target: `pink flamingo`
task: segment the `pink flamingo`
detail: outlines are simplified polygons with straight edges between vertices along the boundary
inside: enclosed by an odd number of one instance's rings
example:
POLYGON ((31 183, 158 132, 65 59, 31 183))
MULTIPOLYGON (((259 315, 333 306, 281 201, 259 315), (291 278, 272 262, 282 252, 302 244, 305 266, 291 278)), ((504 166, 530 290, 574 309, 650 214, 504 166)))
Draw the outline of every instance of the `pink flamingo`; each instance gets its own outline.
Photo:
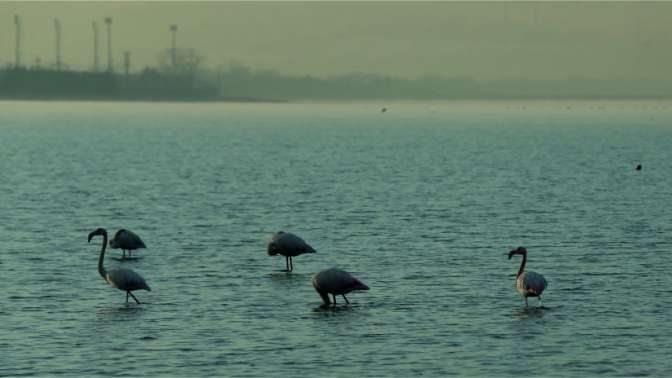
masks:
POLYGON ((369 287, 347 272, 337 268, 331 268, 318 272, 314 277, 312 283, 315 289, 322 298, 327 307, 330 303, 329 293, 333 298, 333 306, 336 306, 335 295, 342 295, 348 305, 350 303, 345 295, 346 294, 356 290, 369 290, 369 287))
POLYGON ((538 297, 539 301, 539 306, 541 306, 541 296, 544 290, 547 286, 547 281, 542 275, 531 271, 524 272, 527 256, 527 250, 523 247, 518 247, 517 249, 511 250, 508 254, 508 260, 514 255, 519 254, 523 256, 521 264, 516 277, 516 289, 525 299, 526 308, 528 305, 527 297, 538 297))
POLYGON ((271 256, 279 254, 285 256, 286 260, 287 272, 291 272, 293 269, 292 257, 305 253, 316 253, 316 251, 302 239, 294 234, 280 231, 273 235, 267 246, 267 253, 271 256))
POLYGON ((103 235, 103 241, 98 263, 98 269, 99 273, 105 281, 113 287, 126 292, 126 302, 127 304, 129 295, 139 304, 140 304, 139 300, 130 292, 143 289, 151 292, 151 288, 139 274, 130 269, 114 268, 107 270, 103 264, 105 251, 108 240, 107 230, 99 228, 88 235, 88 241, 90 244, 92 238, 97 235, 103 235))
POLYGON ((123 229, 119 229, 115 234, 114 237, 110 240, 109 245, 111 249, 122 249, 123 252, 122 259, 126 259, 126 251, 127 249, 129 254, 128 258, 132 259, 131 255, 131 251, 142 248, 146 248, 145 243, 141 240, 139 236, 131 231, 123 229))

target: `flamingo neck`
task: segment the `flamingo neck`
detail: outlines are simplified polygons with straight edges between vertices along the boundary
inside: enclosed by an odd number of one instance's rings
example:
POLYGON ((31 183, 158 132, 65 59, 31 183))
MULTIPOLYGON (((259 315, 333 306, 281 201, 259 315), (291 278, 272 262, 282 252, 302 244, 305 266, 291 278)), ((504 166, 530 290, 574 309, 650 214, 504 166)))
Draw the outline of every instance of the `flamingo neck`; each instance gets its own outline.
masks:
POLYGON ((105 250, 106 250, 106 246, 108 242, 108 238, 106 233, 104 233, 103 236, 103 242, 101 252, 99 258, 98 264, 98 268, 99 274, 104 278, 102 279, 107 280, 106 277, 107 276, 106 271, 103 265, 105 250))
POLYGON ((523 257, 522 258, 521 264, 516 277, 518 278, 521 274, 523 274, 526 262, 526 254, 522 254, 523 257))
POLYGON ((329 296, 328 293, 324 292, 320 290, 317 290, 318 294, 320 295, 324 302, 327 306, 331 304, 331 301, 329 296))

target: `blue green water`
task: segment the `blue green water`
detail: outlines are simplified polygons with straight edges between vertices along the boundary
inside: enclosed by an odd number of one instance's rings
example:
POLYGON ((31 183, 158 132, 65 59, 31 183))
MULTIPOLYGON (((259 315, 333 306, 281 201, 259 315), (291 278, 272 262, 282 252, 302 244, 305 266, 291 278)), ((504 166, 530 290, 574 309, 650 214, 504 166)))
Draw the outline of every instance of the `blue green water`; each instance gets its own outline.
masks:
POLYGON ((620 376, 672 374, 672 261, 672 103, 556 103, 238 104, 165 104, 0 102, 0 375, 15 375, 326 376, 620 376), (130 267, 145 277, 153 291, 135 292, 143 304, 125 304, 125 294, 104 283, 96 270, 100 239, 87 244, 87 234, 98 227, 131 229, 142 237, 148 248, 137 253, 143 259, 122 263, 108 258, 105 265, 130 267), (349 296, 352 305, 323 310, 310 282, 313 273, 335 265, 347 270, 372 288, 349 296), (506 252, 520 245, 528 247, 528 268, 544 275, 549 283, 541 309, 534 298, 526 310, 513 285, 520 259, 507 260, 506 252), (294 273, 283 274, 284 258, 266 256, 265 241, 277 230, 295 232, 319 252, 294 258, 294 273))

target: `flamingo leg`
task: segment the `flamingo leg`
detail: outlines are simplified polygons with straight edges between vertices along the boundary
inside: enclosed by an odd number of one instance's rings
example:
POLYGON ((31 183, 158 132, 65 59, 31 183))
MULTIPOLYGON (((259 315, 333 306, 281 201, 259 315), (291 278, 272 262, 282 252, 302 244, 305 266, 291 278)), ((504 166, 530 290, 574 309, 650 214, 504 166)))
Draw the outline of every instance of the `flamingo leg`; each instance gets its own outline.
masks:
POLYGON ((289 258, 288 256, 284 256, 286 257, 286 271, 288 272, 290 271, 289 264, 289 258))
POLYGON ((333 306, 336 307, 336 299, 335 294, 332 294, 333 300, 333 306))
POLYGON ((537 307, 541 308, 542 307, 542 303, 541 296, 539 296, 538 299, 539 301, 538 302, 539 306, 537 307))
POLYGON ((137 304, 140 304, 140 301, 129 291, 127 291, 127 299, 129 294, 134 300, 135 300, 137 304))
POLYGON ((345 295, 344 294, 342 295, 347 304, 351 304, 350 303, 345 295))
POLYGON ((290 267, 290 271, 293 271, 293 261, 291 256, 289 257, 290 267))
POLYGON ((124 249, 122 249, 122 254, 123 252, 122 259, 125 259, 126 257, 126 252, 125 254, 126 250, 124 249))

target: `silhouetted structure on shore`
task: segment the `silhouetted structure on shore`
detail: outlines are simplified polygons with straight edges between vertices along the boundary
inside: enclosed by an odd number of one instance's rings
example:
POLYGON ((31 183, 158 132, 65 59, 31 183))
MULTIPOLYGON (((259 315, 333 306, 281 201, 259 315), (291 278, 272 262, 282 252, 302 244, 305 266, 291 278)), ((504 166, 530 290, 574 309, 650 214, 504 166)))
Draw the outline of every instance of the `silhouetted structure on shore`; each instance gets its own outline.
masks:
POLYGON ((38 68, 27 69, 23 68, 12 68, 0 72, 0 99, 16 99, 65 100, 73 99, 84 100, 158 100, 202 101, 217 100, 219 91, 217 87, 196 81, 191 75, 168 75, 149 68, 137 74, 120 75, 110 72, 91 72, 62 70, 58 71, 38 68))
POLYGON ((313 100, 343 101, 372 100, 587 100, 672 99, 670 82, 657 82, 638 80, 619 80, 573 79, 550 81, 516 80, 480 81, 469 78, 422 77, 415 79, 396 78, 371 74, 350 74, 325 78, 310 76, 289 76, 270 71, 258 71, 237 67, 215 71, 200 68, 201 56, 191 49, 177 50, 177 73, 173 68, 173 51, 167 48, 160 56, 158 68, 147 67, 139 73, 130 71, 130 54, 127 58, 124 72, 82 71, 68 70, 66 65, 61 71, 41 67, 38 62, 32 67, 11 67, 0 71, 0 99, 71 100, 200 101, 290 101, 313 100))

